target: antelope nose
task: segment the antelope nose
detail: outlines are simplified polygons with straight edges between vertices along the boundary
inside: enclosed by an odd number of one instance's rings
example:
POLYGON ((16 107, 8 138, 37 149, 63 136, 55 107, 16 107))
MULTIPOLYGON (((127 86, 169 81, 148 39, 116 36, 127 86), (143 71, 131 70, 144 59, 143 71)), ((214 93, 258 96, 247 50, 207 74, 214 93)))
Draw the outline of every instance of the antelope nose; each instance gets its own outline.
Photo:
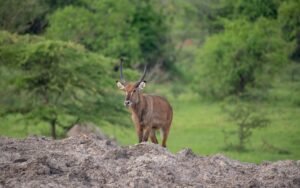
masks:
POLYGON ((125 100, 124 103, 125 106, 128 106, 132 103, 128 100, 125 100))

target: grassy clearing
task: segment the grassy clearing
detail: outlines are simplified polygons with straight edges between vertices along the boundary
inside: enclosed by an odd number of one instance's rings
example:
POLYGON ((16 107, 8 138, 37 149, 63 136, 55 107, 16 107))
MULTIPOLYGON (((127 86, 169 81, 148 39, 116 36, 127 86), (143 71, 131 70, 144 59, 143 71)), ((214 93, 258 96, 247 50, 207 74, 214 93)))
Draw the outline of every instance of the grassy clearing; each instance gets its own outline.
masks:
MULTIPOLYGON (((207 102, 200 100, 189 92, 186 94, 180 94, 176 96, 171 95, 171 89, 167 87, 160 87, 152 89, 156 93, 161 93, 166 96, 172 104, 174 112, 174 118, 168 141, 168 148, 173 152, 177 152, 185 148, 190 148, 196 153, 202 155, 210 155, 220 153, 238 160, 258 163, 267 160, 273 161, 284 159, 289 159, 300 160, 300 110, 299 106, 293 104, 282 100, 275 100, 271 103, 266 103, 258 104, 261 109, 265 112, 267 116, 271 121, 270 125, 266 128, 255 130, 247 145, 248 151, 242 152, 228 151, 224 150, 224 137, 222 130, 232 130, 236 129, 234 123, 229 121, 227 114, 222 111, 221 103, 217 103, 207 102)), ((35 126, 24 126, 21 122, 17 123, 13 120, 17 117, 9 117, 1 120, 0 127, 0 135, 4 135, 14 137, 26 137, 29 133, 32 135, 49 135, 49 125, 38 124, 35 126)), ((137 137, 133 125, 127 128, 110 125, 100 126, 104 132, 112 137, 116 138, 122 145, 131 145, 137 143, 137 137)), ((237 136, 229 138, 231 142, 237 142, 237 136)), ((123 97, 120 96, 120 105, 122 105, 123 97)), ((130 119, 130 113, 126 116, 130 119)))
MULTIPOLYGON (((172 127, 168 141, 168 148, 173 152, 177 152, 184 148, 190 148, 196 153, 202 155, 210 155, 220 153, 238 160, 258 163, 267 160, 274 161, 284 159, 289 159, 300 160, 300 108, 282 101, 275 101, 271 103, 264 103, 258 104, 260 109, 264 111, 271 122, 269 126, 265 128, 255 130, 247 145, 248 150, 244 152, 228 151, 224 150, 224 135, 221 130, 233 130, 237 128, 228 118, 226 113, 221 108, 221 103, 204 102, 192 96, 173 96, 169 94, 168 90, 165 86, 164 89, 155 89, 157 93, 162 93, 169 98, 173 106, 174 116, 172 127)), ((122 128, 110 126, 106 126, 101 129, 108 134, 116 138, 120 143, 125 145, 137 143, 137 138, 135 133, 134 126, 127 128, 122 128)), ((230 141, 237 142, 237 135, 230 137, 230 141)), ((130 118, 129 113, 127 118, 130 118)))
MULTIPOLYGON (((248 150, 244 152, 226 151, 224 149, 224 136, 221 129, 232 130, 236 128, 233 123, 229 121, 224 113, 221 109, 220 105, 216 103, 214 104, 202 103, 197 101, 193 102, 182 102, 178 101, 173 103, 174 111, 174 120, 168 141, 168 148, 173 152, 177 152, 184 148, 190 148, 196 153, 202 155, 209 155, 218 153, 222 153, 232 158, 244 161, 257 163, 266 160, 273 161, 283 159, 300 159, 300 126, 299 128, 300 117, 296 115, 300 113, 300 108, 284 108, 265 105, 264 108, 268 112, 268 116, 271 120, 271 123, 268 127, 254 131, 249 143, 247 146, 248 150)), ((107 133, 117 138, 123 145, 134 144, 137 142, 134 127, 128 128, 122 128, 107 126, 102 129, 107 133)), ((233 139, 237 140, 236 135, 233 139)))
MULTIPOLYGON (((41 135, 50 136, 50 127, 48 124, 37 122, 30 122, 32 123, 27 122, 23 119, 21 115, 12 115, 5 117, 1 117, 0 122, 0 136, 4 136, 20 138, 24 138, 30 135, 41 135)), ((59 136, 63 134, 63 130, 61 128, 57 127, 57 135, 59 136)))

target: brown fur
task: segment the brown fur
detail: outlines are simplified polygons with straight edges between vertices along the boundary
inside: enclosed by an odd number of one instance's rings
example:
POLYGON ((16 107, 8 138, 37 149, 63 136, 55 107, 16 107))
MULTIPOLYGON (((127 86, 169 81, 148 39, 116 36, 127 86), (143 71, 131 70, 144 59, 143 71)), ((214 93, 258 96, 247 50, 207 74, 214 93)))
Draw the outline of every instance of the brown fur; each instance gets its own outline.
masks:
POLYGON ((169 133, 173 115, 172 108, 168 101, 164 98, 160 96, 144 94, 141 91, 145 84, 145 82, 140 82, 143 84, 141 88, 136 84, 129 84, 123 85, 125 84, 118 82, 122 85, 117 85, 126 92, 125 102, 130 101, 130 105, 125 104, 129 109, 132 115, 132 119, 135 125, 136 133, 137 131, 138 139, 139 143, 148 141, 149 136, 152 143, 158 144, 157 137, 156 139, 155 131, 159 129, 162 131, 162 146, 166 147, 167 138, 169 133))

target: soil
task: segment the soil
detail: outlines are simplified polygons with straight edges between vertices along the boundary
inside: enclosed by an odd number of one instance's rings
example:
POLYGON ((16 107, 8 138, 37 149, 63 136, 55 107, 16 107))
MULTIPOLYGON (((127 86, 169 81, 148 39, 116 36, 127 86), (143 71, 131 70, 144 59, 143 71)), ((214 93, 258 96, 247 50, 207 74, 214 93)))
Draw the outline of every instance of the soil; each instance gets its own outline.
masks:
POLYGON ((204 156, 195 155, 190 149, 185 149, 175 154, 171 153, 166 149, 158 145, 149 143, 145 143, 124 147, 117 145, 114 141, 102 139, 92 135, 88 136, 80 136, 72 137, 60 140, 54 140, 43 137, 30 137, 22 140, 3 137, 0 138, 0 187, 73 187, 134 187, 138 188, 149 187, 195 187, 199 188, 206 187, 294 187, 300 187, 300 161, 295 161, 289 160, 273 162, 264 162, 260 164, 245 163, 230 159, 222 155, 204 156))

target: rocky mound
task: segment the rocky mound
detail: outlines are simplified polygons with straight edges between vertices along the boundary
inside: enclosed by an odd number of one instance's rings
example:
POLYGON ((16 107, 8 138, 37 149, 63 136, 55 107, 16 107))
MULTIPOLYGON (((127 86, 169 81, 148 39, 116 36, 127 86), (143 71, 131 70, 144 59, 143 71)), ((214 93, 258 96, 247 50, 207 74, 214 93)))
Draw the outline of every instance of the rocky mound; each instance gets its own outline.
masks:
POLYGON ((264 163, 259 165, 232 160, 220 155, 205 157, 194 155, 191 150, 187 149, 183 150, 176 154, 172 154, 167 150, 157 145, 149 143, 145 143, 127 147, 122 147, 109 140, 101 140, 91 136, 87 137, 82 136, 78 137, 72 137, 61 140, 51 140, 46 138, 36 137, 32 137, 22 140, 7 138, 0 138, 0 187, 111 187, 200 187, 300 187, 300 161, 280 161, 272 163, 264 163))

